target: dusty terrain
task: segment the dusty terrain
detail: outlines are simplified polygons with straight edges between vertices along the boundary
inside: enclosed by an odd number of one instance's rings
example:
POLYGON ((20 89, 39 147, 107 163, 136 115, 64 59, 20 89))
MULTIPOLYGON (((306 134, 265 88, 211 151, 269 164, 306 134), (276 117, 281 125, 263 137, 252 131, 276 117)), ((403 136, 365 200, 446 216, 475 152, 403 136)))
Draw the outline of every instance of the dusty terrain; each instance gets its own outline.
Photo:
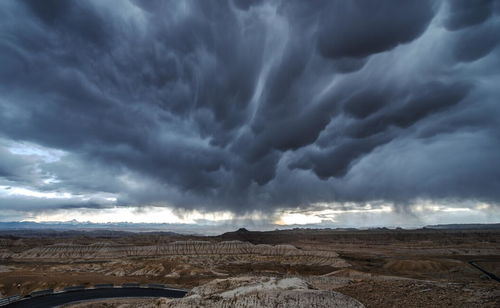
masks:
MULTIPOLYGON (((241 230, 214 237, 183 236, 172 234, 136 234, 124 233, 117 236, 97 236, 84 233, 69 237, 41 237, 4 235, 0 237, 0 291, 2 295, 27 294, 34 290, 48 288, 61 289, 72 284, 89 286, 99 283, 121 284, 125 282, 160 283, 191 289, 190 298, 179 302, 187 307, 203 304, 209 307, 222 306, 234 299, 220 295, 229 290, 262 284, 268 287, 238 295, 238 301, 244 303, 261 301, 263 306, 284 302, 300 306, 320 298, 331 306, 335 295, 337 300, 344 294, 346 299, 354 298, 367 307, 498 307, 500 303, 500 283, 490 279, 466 262, 474 261, 490 272, 500 275, 500 230, 393 230, 381 229, 364 231, 350 230, 313 230, 295 229, 286 231, 256 232, 241 230), (295 283, 288 289, 275 288, 283 280, 295 283), (205 294, 199 290, 213 290, 205 294)), ((143 307, 174 307, 169 300, 148 299, 123 302, 94 303, 91 307, 143 307)), ((87 303, 77 307, 91 306, 87 303)))
POLYGON ((64 307, 78 308, 89 307, 112 307, 129 308, 144 307, 183 308, 193 307, 230 308, 241 308, 248 307, 257 308, 274 307, 278 308, 293 307, 365 308, 363 304, 351 297, 334 291, 315 289, 311 284, 300 278, 285 278, 250 276, 242 276, 232 278, 216 279, 208 283, 192 289, 183 299, 139 299, 128 301, 121 299, 96 301, 92 303, 80 303, 70 304, 64 307))

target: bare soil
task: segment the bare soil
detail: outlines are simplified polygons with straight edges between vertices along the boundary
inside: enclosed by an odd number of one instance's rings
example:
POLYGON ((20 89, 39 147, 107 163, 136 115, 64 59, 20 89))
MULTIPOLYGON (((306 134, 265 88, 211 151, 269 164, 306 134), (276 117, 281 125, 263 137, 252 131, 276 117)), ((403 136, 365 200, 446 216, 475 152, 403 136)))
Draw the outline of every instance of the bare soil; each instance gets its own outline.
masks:
POLYGON ((277 277, 301 277, 318 289, 334 290, 356 298, 368 307, 500 307, 500 283, 491 280, 467 262, 474 261, 486 270, 500 276, 500 230, 391 230, 383 229, 363 231, 311 230, 296 229, 285 231, 261 232, 237 231, 213 237, 182 236, 178 235, 124 234, 118 237, 92 237, 81 235, 66 238, 50 237, 28 237, 0 236, 0 291, 1 295, 28 294, 35 290, 50 288, 59 289, 73 285, 91 286, 100 283, 122 284, 126 282, 151 283, 162 283, 178 287, 191 288, 219 278, 235 277, 248 274, 277 277), (205 241, 216 243, 235 240, 260 245, 294 245, 303 255, 287 255, 287 251, 269 255, 226 251, 219 253, 195 246, 190 254, 157 255, 153 252, 146 256, 130 255, 126 257, 86 258, 75 256, 75 246, 84 251, 86 247, 140 247, 151 247, 170 245, 177 241, 205 241), (57 258, 49 257, 52 250, 57 250, 57 258), (306 252, 315 252, 316 256, 307 256, 306 252))

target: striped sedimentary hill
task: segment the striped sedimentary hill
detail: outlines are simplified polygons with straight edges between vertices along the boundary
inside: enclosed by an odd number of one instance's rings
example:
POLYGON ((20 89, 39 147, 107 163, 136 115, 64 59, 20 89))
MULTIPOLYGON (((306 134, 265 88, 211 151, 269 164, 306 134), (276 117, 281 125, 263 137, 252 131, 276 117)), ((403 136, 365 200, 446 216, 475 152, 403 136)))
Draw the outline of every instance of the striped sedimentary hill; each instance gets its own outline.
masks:
POLYGON ((216 242, 200 241, 179 241, 166 244, 146 246, 118 245, 106 243, 102 243, 90 245, 56 245, 38 247, 19 253, 11 255, 15 259, 31 259, 35 258, 52 259, 108 259, 132 257, 151 257, 174 256, 234 256, 245 255, 295 258, 305 258, 316 264, 330 264, 334 263, 341 267, 349 265, 339 258, 337 253, 330 251, 306 250, 299 249, 291 245, 255 245, 249 242, 233 241, 216 242))

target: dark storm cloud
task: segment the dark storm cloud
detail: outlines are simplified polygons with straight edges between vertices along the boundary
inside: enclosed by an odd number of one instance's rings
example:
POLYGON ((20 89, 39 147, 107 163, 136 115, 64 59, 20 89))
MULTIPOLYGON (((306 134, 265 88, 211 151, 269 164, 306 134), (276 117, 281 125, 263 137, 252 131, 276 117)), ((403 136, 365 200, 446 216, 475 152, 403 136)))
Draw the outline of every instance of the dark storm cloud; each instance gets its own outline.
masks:
POLYGON ((499 165, 495 157, 500 151, 498 89, 500 83, 498 37, 500 22, 498 1, 334 1, 121 1, 24 1, 3 1, 0 5, 0 137, 7 141, 0 149, 0 177, 4 185, 29 187, 37 191, 70 193, 73 199, 39 203, 38 207, 30 198, 4 201, 21 209, 109 206, 108 196, 116 196, 118 205, 173 205, 184 208, 227 209, 237 212, 299 206, 317 202, 361 202, 374 200, 407 203, 420 198, 500 201, 499 165), (65 152, 57 159, 45 162, 41 157, 10 152, 8 144, 22 142, 65 152))
POLYGON ((82 4, 81 1, 75 1, 71 0, 67 1, 53 0, 42 1, 30 0, 22 0, 34 16, 40 20, 49 28, 53 31, 59 34, 65 33, 71 36, 77 37, 92 43, 101 45, 107 43, 108 40, 113 38, 108 35, 109 29, 104 16, 100 15, 96 8, 82 4))
POLYGON ((30 164, 29 160, 26 160, 17 156, 2 148, 0 148, 0 178, 7 180, 20 181, 24 174, 26 174, 26 168, 29 168, 30 164))
POLYGON ((450 30, 458 30, 485 22, 492 14, 494 3, 497 1, 491 0, 479 0, 474 2, 465 0, 455 0, 449 2, 450 9, 445 24, 446 28, 450 30))
POLYGON ((386 0, 381 3, 367 0, 360 0, 356 1, 331 1, 322 14, 322 21, 320 25, 319 44, 320 51, 324 56, 333 58, 350 57, 364 57, 391 49, 399 44, 409 42, 418 37, 427 27, 434 14, 431 1, 410 1, 386 0))
POLYGON ((454 54, 457 60, 464 62, 471 62, 482 58, 486 56, 494 50, 500 39, 497 34, 499 28, 498 23, 484 26, 478 26, 461 31, 457 38, 456 44, 454 48, 454 54))

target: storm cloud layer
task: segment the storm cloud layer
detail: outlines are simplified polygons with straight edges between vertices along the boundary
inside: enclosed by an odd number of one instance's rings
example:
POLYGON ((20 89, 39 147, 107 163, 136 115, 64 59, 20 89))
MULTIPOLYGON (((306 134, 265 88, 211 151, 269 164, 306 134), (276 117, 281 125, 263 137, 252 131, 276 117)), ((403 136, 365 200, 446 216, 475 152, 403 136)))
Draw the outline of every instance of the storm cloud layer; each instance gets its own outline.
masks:
POLYGON ((405 205, 418 200, 475 200, 497 204, 500 200, 500 1, 353 0, 325 1, 136 1, 4 0, 0 4, 0 184, 7 189, 22 188, 32 192, 30 197, 0 197, 0 208, 30 210, 53 208, 159 205, 168 205, 184 209, 229 210, 237 213, 303 207, 320 202, 386 202, 405 205), (54 194, 54 199, 34 200, 33 194, 54 194))

